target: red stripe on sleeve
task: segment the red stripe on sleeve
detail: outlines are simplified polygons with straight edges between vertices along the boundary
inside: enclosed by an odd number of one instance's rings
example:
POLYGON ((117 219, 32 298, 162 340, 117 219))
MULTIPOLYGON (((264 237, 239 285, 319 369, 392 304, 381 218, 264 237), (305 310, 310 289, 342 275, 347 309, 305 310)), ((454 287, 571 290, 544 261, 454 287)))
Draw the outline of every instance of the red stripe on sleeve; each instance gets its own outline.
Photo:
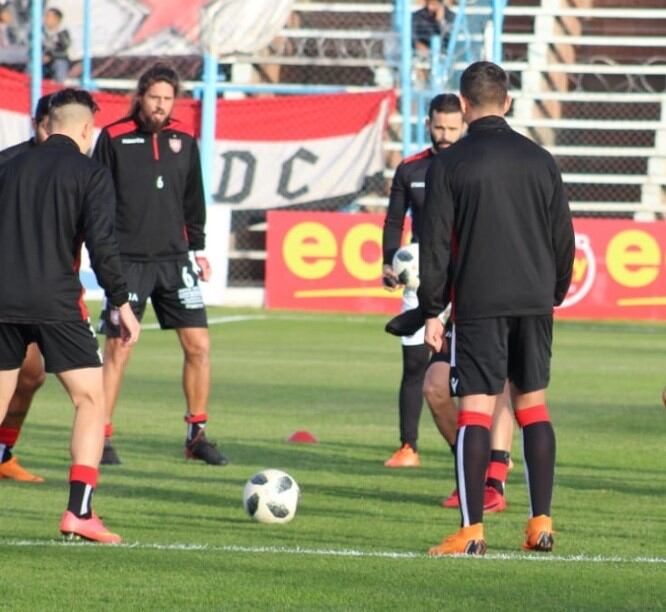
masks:
POLYGON ((471 411, 460 411, 458 414, 457 424, 458 428, 470 425, 484 427, 487 429, 491 429, 492 420, 492 416, 483 413, 471 411))
POLYGON ((526 408, 517 410, 515 414, 517 422, 521 428, 540 422, 549 422, 550 418, 548 410, 545 404, 541 404, 526 408))

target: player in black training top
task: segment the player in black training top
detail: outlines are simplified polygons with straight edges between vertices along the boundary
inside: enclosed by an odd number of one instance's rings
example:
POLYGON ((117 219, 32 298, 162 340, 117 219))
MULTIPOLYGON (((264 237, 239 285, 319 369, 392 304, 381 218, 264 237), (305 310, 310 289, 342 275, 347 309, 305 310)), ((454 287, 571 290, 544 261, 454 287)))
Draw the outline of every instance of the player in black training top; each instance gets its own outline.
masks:
POLYGON ((484 476, 490 454, 490 426, 496 398, 509 378, 516 418, 521 427, 530 498, 530 510, 524 549, 550 551, 553 545, 551 507, 556 441, 546 405, 552 338, 553 308, 563 301, 570 282, 574 255, 574 235, 570 211, 558 167, 549 152, 511 129, 503 117, 510 107, 507 74, 492 62, 475 62, 461 76, 461 102, 469 132, 456 146, 439 154, 428 171, 421 243, 419 300, 426 318, 425 342, 438 352, 446 342, 438 315, 443 307, 444 289, 450 281, 453 309, 452 359, 457 368, 460 403, 456 449, 456 470, 460 497, 461 529, 430 550, 430 554, 483 554, 486 549, 483 528, 484 476))
POLYGON ((90 254, 92 267, 109 301, 117 309, 123 342, 131 345, 139 336, 139 324, 130 307, 114 230, 115 195, 109 170, 84 155, 91 147, 94 125, 93 114, 97 107, 88 92, 66 89, 55 94, 50 102, 49 121, 51 134, 46 142, 25 152, 0 167, 0 418, 4 418, 29 344, 36 341, 44 358, 46 371, 55 373, 68 392, 76 409, 71 440, 70 492, 68 506, 61 519, 60 532, 104 543, 120 543, 120 537, 108 531, 92 509, 92 497, 97 482, 99 461, 102 453, 105 408, 100 351, 83 299, 83 291, 78 274, 81 247, 84 241, 90 254))
MULTIPOLYGON (((0 479, 9 479, 18 481, 39 483, 45 481, 42 477, 31 473, 21 466, 13 452, 35 393, 43 384, 46 378, 42 357, 36 342, 27 347, 26 356, 19 373, 16 390, 10 401, 7 414, 0 424, 0 479)), ((51 94, 39 98, 32 122, 34 136, 28 140, 0 151, 0 165, 44 142, 48 137, 48 113, 51 94)))
MULTIPOLYGON (((459 99, 455 94, 439 94, 430 101, 427 123, 432 145, 423 151, 405 159, 397 167, 392 184, 383 233, 383 283, 389 290, 399 287, 399 281, 392 268, 391 263, 394 255, 401 245, 406 215, 411 215, 412 229, 411 242, 418 243, 421 232, 423 203, 425 196, 425 177, 432 160, 438 151, 448 147, 462 136, 464 125, 459 99)), ((417 445, 418 429, 422 406, 424 377, 430 358, 430 350, 424 343, 424 328, 411 335, 402 337, 402 375, 399 393, 400 448, 383 464, 387 467, 417 467, 420 462, 417 445)), ((447 439, 455 437, 455 426, 447 426, 446 411, 433 412, 438 426, 447 439)), ((415 308, 418 304, 416 290, 404 288, 402 312, 415 308)), ((455 408, 449 397, 450 410, 455 416, 455 408)))
MULTIPOLYGON (((227 464, 227 459, 205 436, 204 429, 208 419, 207 409, 210 386, 210 347, 206 313, 198 280, 209 280, 211 268, 203 252, 205 245, 204 229, 206 214, 198 146, 192 130, 171 116, 179 86, 179 76, 170 66, 158 62, 140 77, 130 115, 102 129, 93 156, 111 169, 117 193, 116 227, 124 269, 127 275, 132 307, 140 320, 149 297, 162 329, 175 329, 184 353, 183 386, 186 401, 185 418, 187 425, 185 456, 216 465, 227 464)), ((113 304, 107 304, 102 313, 100 331, 106 335, 104 355, 105 386, 108 410, 103 464, 121 463, 111 443, 112 417, 131 349, 120 342, 113 304)))
MULTIPOLYGON (((406 335, 402 333, 403 369, 399 394, 399 414, 401 447, 384 464, 388 467, 413 467, 419 465, 420 459, 417 448, 418 427, 424 395, 439 431, 454 453, 456 433, 457 410, 450 388, 450 352, 444 351, 430 354, 430 349, 424 343, 424 318, 418 306, 416 290, 404 289, 402 314, 391 321, 396 322, 407 316, 414 321, 421 320, 420 328, 406 335)), ((426 150, 405 160, 398 168, 394 179, 385 223, 384 240, 384 282, 388 285, 397 284, 397 279, 389 263, 401 241, 405 216, 412 213, 414 231, 411 239, 417 241, 420 234, 423 204, 425 197, 425 175, 436 153, 447 148, 462 137, 464 122, 458 97, 454 94, 440 94, 431 101, 427 123, 433 145, 426 150)), ((484 498, 484 512, 500 512, 506 508, 504 489, 509 467, 513 433, 513 417, 508 390, 497 401, 491 432, 492 444, 491 459, 486 479, 484 498)), ((441 503, 446 508, 459 508, 459 494, 457 488, 441 503)))

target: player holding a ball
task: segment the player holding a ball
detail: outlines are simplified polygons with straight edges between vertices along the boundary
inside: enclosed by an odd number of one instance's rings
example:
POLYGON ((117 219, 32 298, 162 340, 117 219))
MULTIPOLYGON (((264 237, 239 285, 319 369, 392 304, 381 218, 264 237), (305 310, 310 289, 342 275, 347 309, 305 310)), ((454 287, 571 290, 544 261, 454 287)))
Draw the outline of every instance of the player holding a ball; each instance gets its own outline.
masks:
MULTIPOLYGON (((430 102, 427 123, 432 145, 423 151, 403 160, 397 167, 391 188, 389 203, 383 230, 383 284, 390 291, 402 286, 392 267, 392 261, 401 244, 405 218, 410 213, 412 224, 412 243, 418 243, 421 231, 421 214, 425 197, 425 175, 436 154, 458 140, 463 134, 464 124, 459 99, 454 93, 436 95, 430 102)), ((402 337, 402 373, 399 394, 400 447, 385 463, 385 467, 417 467, 420 462, 417 445, 418 429, 423 399, 423 385, 430 358, 430 350, 424 343, 424 331, 422 326, 415 334, 402 337)), ((418 305, 416 290, 407 288, 403 295, 402 312, 412 309, 418 305)))

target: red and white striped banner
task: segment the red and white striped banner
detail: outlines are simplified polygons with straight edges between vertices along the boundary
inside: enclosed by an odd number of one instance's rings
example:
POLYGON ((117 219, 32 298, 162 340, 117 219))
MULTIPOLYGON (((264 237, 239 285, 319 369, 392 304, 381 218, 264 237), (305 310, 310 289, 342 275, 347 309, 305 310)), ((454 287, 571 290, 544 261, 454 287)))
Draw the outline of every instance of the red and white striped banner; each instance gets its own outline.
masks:
MULTIPOLYGON (((382 171, 384 167, 382 140, 388 117, 396 99, 393 91, 375 92, 309 96, 289 96, 218 101, 215 157, 212 171, 213 201, 236 208, 257 209, 278 207, 317 201, 355 193, 360 190, 366 177, 382 171)), ((30 137, 29 107, 29 81, 25 75, 0 68, 0 87, 3 93, 0 103, 0 150, 30 137)), ((101 109, 95 120, 99 128, 127 114, 131 98, 121 95, 96 93, 95 98, 101 109)), ((180 99, 173 114, 199 132, 200 102, 190 99, 180 99)), ((52 90, 54 85, 46 83, 45 90, 52 90)))
POLYGON ((382 144, 384 130, 394 99, 392 91, 368 93, 283 97, 219 102, 216 155, 213 180, 215 201, 243 208, 270 208, 316 201, 350 194, 360 190, 366 177, 382 171, 384 167, 382 144))

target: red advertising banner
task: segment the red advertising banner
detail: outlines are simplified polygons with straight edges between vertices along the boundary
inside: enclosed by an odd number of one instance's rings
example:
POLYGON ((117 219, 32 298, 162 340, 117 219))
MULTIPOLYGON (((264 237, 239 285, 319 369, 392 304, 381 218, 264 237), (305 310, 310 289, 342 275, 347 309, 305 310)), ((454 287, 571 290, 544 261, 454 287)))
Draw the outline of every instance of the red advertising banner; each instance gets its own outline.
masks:
POLYGON ((666 320, 666 222, 640 223, 628 220, 588 219, 574 219, 576 237, 576 252, 572 282, 569 292, 562 306, 555 311, 558 318, 666 320))
MULTIPOLYGON (((400 309, 400 292, 386 292, 381 285, 383 215, 307 212, 269 211, 268 226, 266 280, 266 303, 268 307, 325 311, 395 313, 400 309)), ((666 223, 638 223, 628 220, 576 219, 574 223, 576 234, 576 253, 572 285, 564 303, 556 312, 557 318, 666 320, 666 223)))
POLYGON ((382 287, 381 277, 382 263, 382 233, 384 214, 268 211, 266 282, 266 305, 270 308, 280 308, 352 312, 379 312, 394 314, 400 310, 401 292, 389 292, 382 287))

